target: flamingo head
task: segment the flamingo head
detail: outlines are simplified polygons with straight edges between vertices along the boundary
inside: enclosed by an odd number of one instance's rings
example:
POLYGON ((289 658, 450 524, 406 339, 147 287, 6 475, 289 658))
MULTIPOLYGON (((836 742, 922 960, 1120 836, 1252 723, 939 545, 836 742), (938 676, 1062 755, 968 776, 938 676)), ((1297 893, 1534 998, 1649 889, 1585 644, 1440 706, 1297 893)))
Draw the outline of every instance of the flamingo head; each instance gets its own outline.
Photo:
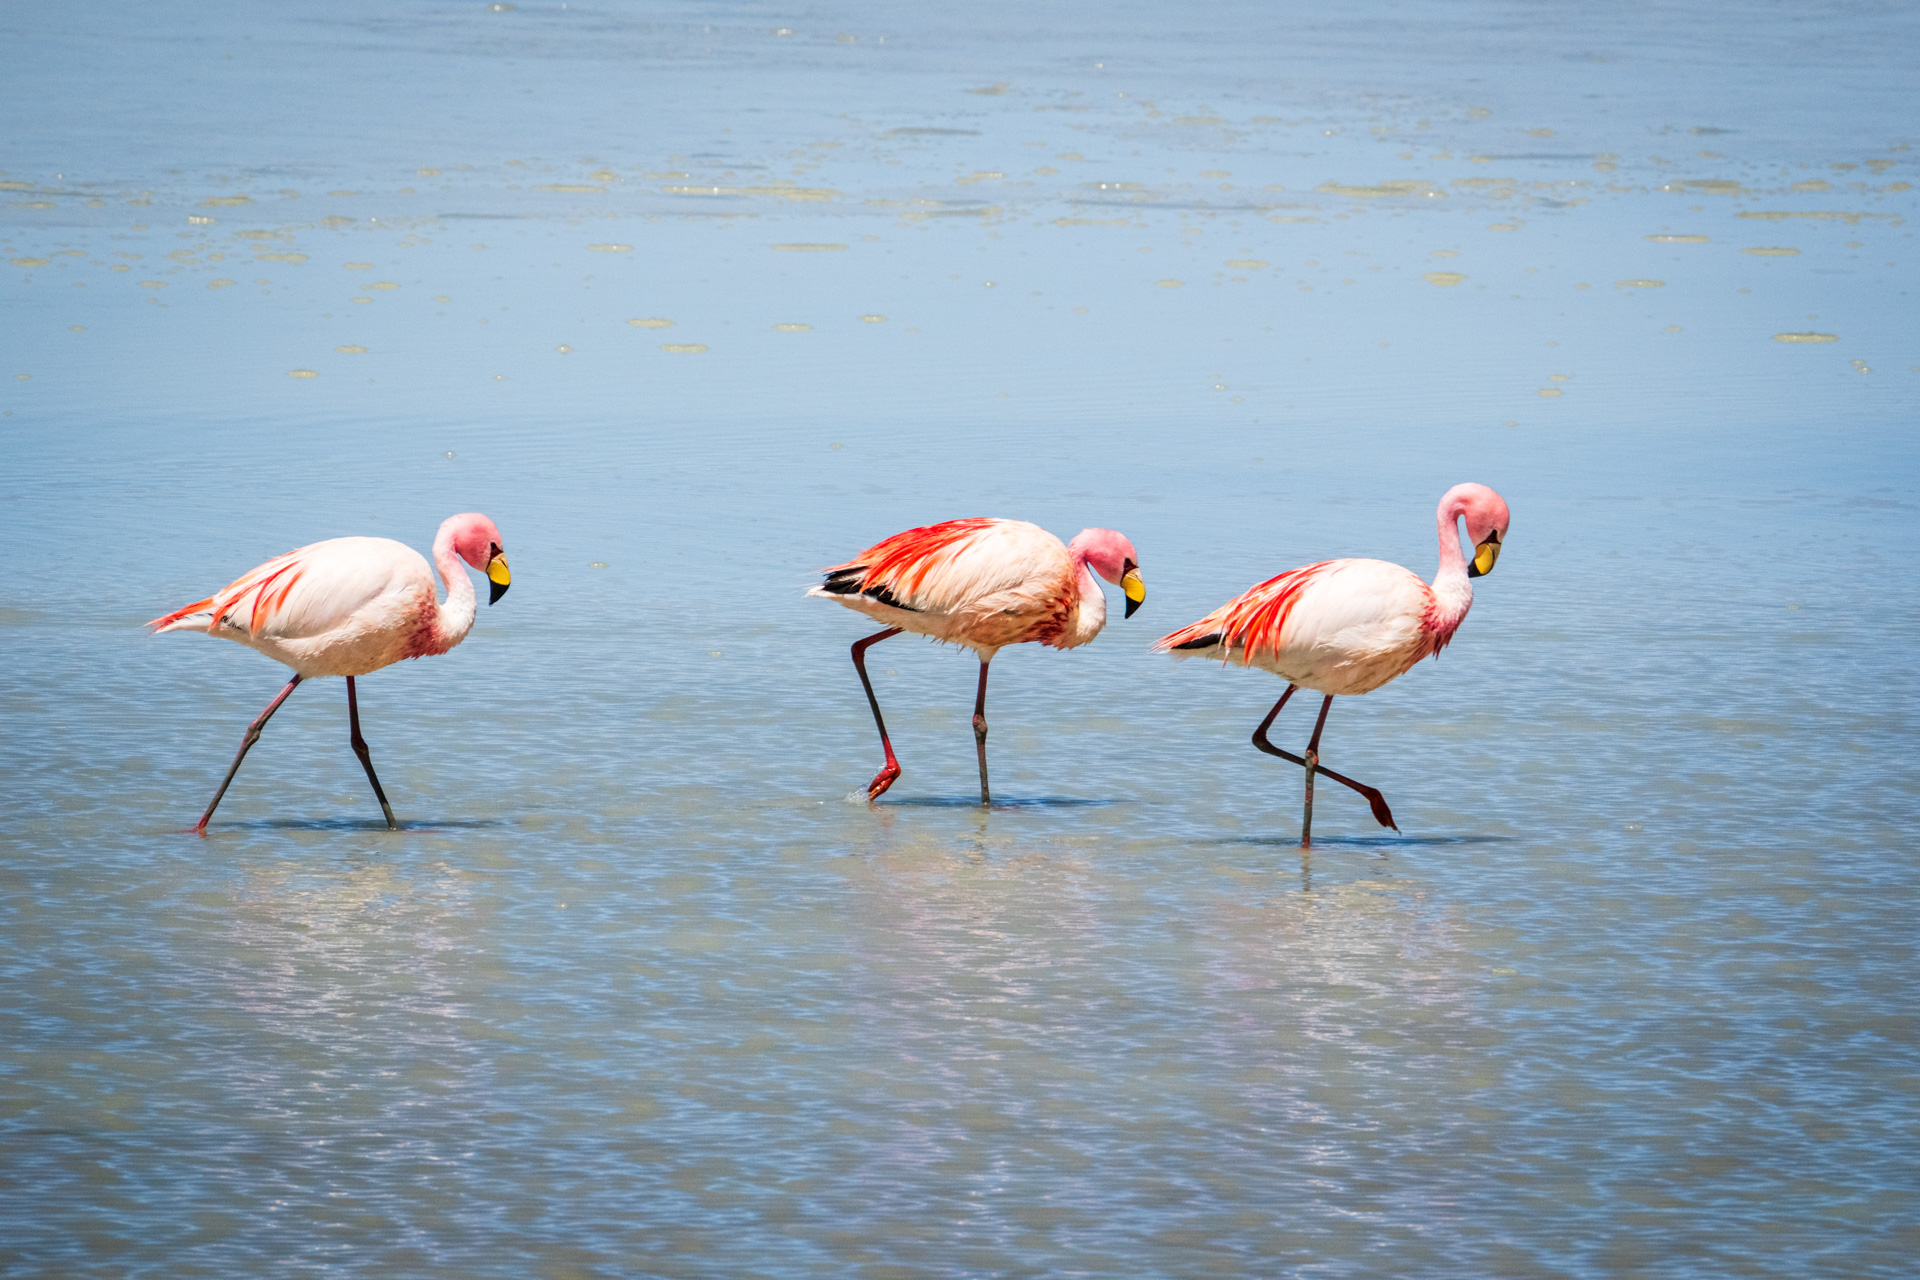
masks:
POLYGON ((1122 588, 1127 600, 1125 616, 1131 618, 1144 600, 1144 585, 1139 572, 1136 552, 1130 541, 1123 535, 1113 530, 1094 528, 1083 530, 1069 543, 1069 551, 1075 554, 1101 578, 1122 588))
POLYGON ((510 574, 498 529, 487 516, 477 513, 465 513, 451 517, 442 524, 440 536, 462 560, 472 567, 485 573, 490 583, 490 605, 497 602, 510 588, 510 574))
POLYGON ((1449 526, 1464 516, 1468 538, 1475 548, 1467 571, 1468 578, 1476 578, 1490 573, 1496 563, 1510 524, 1510 513, 1504 499, 1488 486, 1466 482, 1450 489, 1442 500, 1441 511, 1449 526))

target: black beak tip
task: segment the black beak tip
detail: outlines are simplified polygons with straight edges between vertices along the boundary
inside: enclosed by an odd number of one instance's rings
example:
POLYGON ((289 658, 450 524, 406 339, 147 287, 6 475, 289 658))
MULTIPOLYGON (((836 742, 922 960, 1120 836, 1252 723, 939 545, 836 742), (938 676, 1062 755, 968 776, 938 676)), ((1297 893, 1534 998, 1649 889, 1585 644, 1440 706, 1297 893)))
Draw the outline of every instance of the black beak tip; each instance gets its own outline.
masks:
POLYGON ((509 585, 490 581, 490 591, 489 606, 496 603, 509 591, 509 585))
POLYGON ((1477 563, 1469 562, 1467 570, 1467 575, 1470 579, 1477 578, 1484 575, 1478 567, 1477 563))
POLYGON ((1142 601, 1138 601, 1128 598, 1124 613, 1124 618, 1131 618, 1137 610, 1141 607, 1142 601))

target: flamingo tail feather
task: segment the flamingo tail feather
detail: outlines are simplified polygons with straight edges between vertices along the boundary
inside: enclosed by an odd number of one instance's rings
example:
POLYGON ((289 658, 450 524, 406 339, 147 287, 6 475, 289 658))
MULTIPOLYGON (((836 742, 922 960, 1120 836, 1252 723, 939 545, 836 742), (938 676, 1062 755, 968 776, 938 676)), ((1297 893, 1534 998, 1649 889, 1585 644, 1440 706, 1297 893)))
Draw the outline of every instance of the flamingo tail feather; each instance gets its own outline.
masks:
POLYGON ((211 624, 214 599, 210 597, 187 605, 165 616, 152 620, 145 624, 152 634, 184 630, 207 631, 211 624))
POLYGON ((1164 645, 1168 651, 1196 650, 1215 647, 1225 642, 1226 638, 1224 634, 1218 631, 1212 631, 1206 634, 1164 645))

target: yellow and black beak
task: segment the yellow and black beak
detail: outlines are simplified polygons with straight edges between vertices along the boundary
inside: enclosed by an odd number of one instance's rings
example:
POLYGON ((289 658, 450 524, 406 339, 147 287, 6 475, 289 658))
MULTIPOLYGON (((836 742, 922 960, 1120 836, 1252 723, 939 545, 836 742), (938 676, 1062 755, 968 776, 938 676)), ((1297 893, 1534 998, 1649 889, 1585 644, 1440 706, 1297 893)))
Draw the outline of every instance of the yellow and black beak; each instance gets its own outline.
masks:
POLYGON ((1467 573, 1468 578, 1477 578, 1490 573, 1497 561, 1501 547, 1501 537, 1498 529, 1489 532, 1486 539, 1479 544, 1467 573))
POLYGON ((1124 616, 1130 619, 1144 601, 1145 593, 1144 584, 1136 566, 1129 561, 1120 583, 1127 600, 1124 616))
POLYGON ((500 598, 505 595, 510 586, 510 574, 508 564, 502 552, 496 546, 486 568, 486 572, 490 583, 490 605, 497 603, 500 598))

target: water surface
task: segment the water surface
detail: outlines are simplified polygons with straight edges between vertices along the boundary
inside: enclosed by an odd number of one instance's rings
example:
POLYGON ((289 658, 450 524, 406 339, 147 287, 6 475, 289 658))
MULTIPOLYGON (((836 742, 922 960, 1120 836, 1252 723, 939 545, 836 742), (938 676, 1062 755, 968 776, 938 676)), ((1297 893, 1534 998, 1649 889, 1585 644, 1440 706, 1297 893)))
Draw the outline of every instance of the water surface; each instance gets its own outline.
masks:
POLYGON ((6 805, 0 812, 0 1274, 11 1276, 1903 1276, 1914 1251, 1914 643, 1913 10, 1898 6, 1212 6, 975 6, 947 17, 879 6, 373 4, 123 6, 0 16, 0 399, 8 562, 0 609, 6 805), (1278 682, 1148 654, 1151 640, 1280 569, 1335 555, 1376 555, 1431 573, 1433 502, 1463 478, 1495 485, 1516 513, 1506 552, 1444 659, 1332 712, 1326 761, 1385 790, 1404 833, 1324 790, 1311 855, 1296 850, 1299 775, 1246 743, 1278 682), (340 686, 305 685, 271 724, 204 841, 183 834, 283 670, 238 647, 138 627, 292 545, 357 532, 426 547, 444 515, 485 510, 506 535, 516 586, 455 653, 363 680, 362 718, 404 830, 386 833, 347 743, 340 686), (878 808, 847 801, 880 761, 846 649, 863 621, 801 594, 811 571, 902 527, 973 513, 1124 530, 1140 548, 1149 601, 1084 651, 1007 650, 992 676, 994 811, 974 806, 970 657, 901 638, 871 659, 906 775, 878 808))

